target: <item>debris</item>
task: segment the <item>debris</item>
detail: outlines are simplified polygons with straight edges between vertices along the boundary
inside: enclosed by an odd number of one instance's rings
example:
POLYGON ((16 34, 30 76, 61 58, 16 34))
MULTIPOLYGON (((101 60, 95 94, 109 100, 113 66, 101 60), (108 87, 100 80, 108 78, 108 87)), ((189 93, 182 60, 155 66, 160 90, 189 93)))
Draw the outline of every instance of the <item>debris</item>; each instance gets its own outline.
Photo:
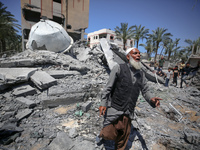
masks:
POLYGON ((22 85, 19 87, 17 87, 13 89, 13 93, 12 94, 16 96, 22 96, 33 95, 37 93, 37 91, 29 85, 22 85))
POLYGON ((43 71, 36 71, 30 78, 37 87, 41 90, 47 89, 48 88, 58 83, 57 82, 57 81, 47 73, 43 71))

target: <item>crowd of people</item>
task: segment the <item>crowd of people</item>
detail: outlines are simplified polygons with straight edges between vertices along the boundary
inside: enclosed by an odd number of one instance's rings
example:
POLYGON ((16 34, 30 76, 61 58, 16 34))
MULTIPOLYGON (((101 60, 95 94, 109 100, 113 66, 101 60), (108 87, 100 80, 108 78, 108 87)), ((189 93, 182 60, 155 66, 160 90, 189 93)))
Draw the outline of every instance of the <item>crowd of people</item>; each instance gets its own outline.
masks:
POLYGON ((155 70, 157 75, 165 78, 165 84, 163 84, 167 87, 169 86, 169 82, 172 77, 173 81, 172 82, 175 87, 178 87, 178 83, 177 82, 179 78, 181 79, 180 86, 180 88, 183 88, 183 84, 184 82, 187 88, 189 85, 186 80, 190 77, 188 76, 192 77, 194 76, 200 67, 200 61, 198 61, 197 66, 193 68, 191 67, 189 62, 185 63, 183 60, 179 65, 180 66, 176 65, 174 68, 170 68, 169 66, 167 73, 164 73, 163 70, 163 66, 165 62, 164 57, 163 59, 163 55, 159 61, 160 62, 156 62, 155 60, 154 66, 154 70, 155 70))

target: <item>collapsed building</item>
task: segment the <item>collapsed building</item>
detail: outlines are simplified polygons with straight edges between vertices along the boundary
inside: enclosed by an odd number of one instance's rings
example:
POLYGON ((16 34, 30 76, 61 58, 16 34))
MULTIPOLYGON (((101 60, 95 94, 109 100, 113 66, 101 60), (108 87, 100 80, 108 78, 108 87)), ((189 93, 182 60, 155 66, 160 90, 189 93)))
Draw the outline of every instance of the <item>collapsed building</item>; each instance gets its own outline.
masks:
MULTIPOLYGON (((119 48, 116 44, 108 42, 107 40, 102 38, 99 45, 91 49, 87 47, 81 42, 77 41, 67 48, 51 50, 46 46, 38 46, 37 41, 30 38, 30 43, 25 51, 10 57, 0 59, 0 114, 0 149, 20 149, 25 150, 29 149, 46 150, 64 149, 69 150, 94 150, 113 149, 113 141, 106 141, 101 145, 97 144, 96 137, 99 133, 102 127, 103 117, 99 117, 98 108, 100 104, 102 90, 108 79, 110 71, 116 63, 122 63, 126 62, 126 57, 124 51, 119 48)), ((164 80, 162 77, 158 77, 154 74, 149 66, 143 61, 142 69, 145 73, 152 93, 163 99, 159 108, 151 108, 140 94, 135 110, 135 118, 132 122, 131 134, 126 148, 132 150, 138 149, 161 150, 175 149, 180 150, 188 149, 195 150, 200 148, 200 106, 200 92, 196 87, 192 86, 182 89, 177 88, 173 86, 167 87, 163 86, 164 80)), ((199 69, 195 77, 200 77, 200 71, 199 69)), ((51 41, 46 44, 56 44, 51 41)))

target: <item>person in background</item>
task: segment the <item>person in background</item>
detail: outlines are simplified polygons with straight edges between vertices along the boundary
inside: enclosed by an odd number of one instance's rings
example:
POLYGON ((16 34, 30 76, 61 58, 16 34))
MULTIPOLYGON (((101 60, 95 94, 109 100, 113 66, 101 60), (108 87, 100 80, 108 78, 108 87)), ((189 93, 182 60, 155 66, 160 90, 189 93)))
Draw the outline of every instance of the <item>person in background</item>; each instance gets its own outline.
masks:
POLYGON ((158 62, 156 61, 155 60, 154 66, 154 70, 157 70, 158 66, 158 62))
POLYGON ((183 76, 182 71, 185 66, 185 61, 184 63, 183 59, 180 65, 179 75, 181 75, 182 77, 182 74, 183 76))
POLYGON ((159 66, 162 70, 165 62, 165 61, 163 55, 159 61, 159 66))
POLYGON ((165 87, 168 87, 168 84, 171 77, 171 68, 168 68, 168 73, 167 71, 166 76, 165 87))
POLYGON ((175 66, 174 70, 173 68, 173 84, 175 84, 174 87, 177 87, 177 78, 179 78, 179 73, 178 66, 175 66))
POLYGON ((164 74, 162 71, 161 66, 159 66, 157 71, 156 74, 160 76, 163 76, 164 74))
POLYGON ((104 120, 103 124, 104 126, 100 133, 98 137, 102 138, 105 140, 115 140, 115 150, 124 150, 128 141, 131 129, 131 120, 134 116, 134 111, 139 94, 141 92, 146 101, 153 107, 158 107, 162 99, 157 97, 153 97, 150 92, 147 84, 147 80, 144 73, 141 69, 140 55, 140 51, 136 48, 131 48, 126 51, 126 56, 129 62, 128 63, 120 64, 115 65, 111 71, 110 76, 102 95, 102 101, 99 108, 100 116, 104 114, 104 120))
POLYGON ((187 64, 186 62, 186 66, 183 68, 182 72, 183 76, 182 74, 181 79, 180 88, 182 88, 182 83, 184 82, 188 88, 188 85, 186 81, 187 77, 189 74, 191 70, 189 61, 187 64))

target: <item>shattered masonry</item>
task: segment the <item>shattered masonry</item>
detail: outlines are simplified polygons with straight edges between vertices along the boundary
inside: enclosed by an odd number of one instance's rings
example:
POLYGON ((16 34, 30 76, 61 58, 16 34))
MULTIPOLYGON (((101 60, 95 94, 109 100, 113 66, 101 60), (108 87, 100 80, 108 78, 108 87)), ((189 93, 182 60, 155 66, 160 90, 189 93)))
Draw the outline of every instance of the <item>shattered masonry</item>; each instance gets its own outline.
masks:
MULTIPOLYGON (((0 105, 0 148, 9 149, 42 149, 51 150, 60 149, 83 150, 104 149, 104 145, 96 146, 96 137, 102 127, 103 117, 98 117, 99 113, 98 110, 101 92, 109 77, 109 63, 112 67, 112 61, 107 63, 106 58, 111 53, 114 60, 119 63, 123 61, 123 53, 120 49, 114 48, 112 44, 102 40, 101 45, 91 49, 78 42, 73 45, 69 53, 58 53, 42 50, 35 51, 27 50, 12 57, 0 59, 0 91, 1 89, 0 98, 1 98, 0 105), (101 49, 106 47, 104 44, 111 48, 105 49, 101 49)), ((157 96, 163 98, 160 109, 153 109, 147 104, 142 96, 139 96, 135 112, 135 118, 132 122, 133 127, 131 133, 128 144, 129 150, 147 148, 150 150, 185 149, 195 150, 200 148, 200 108, 200 92, 194 87, 190 87, 182 89, 171 86, 168 89, 163 86, 163 79, 158 77, 160 88, 153 73, 152 75, 147 65, 142 68, 146 73, 147 78, 149 79, 148 84, 151 88, 151 92, 157 96)), ((105 147, 111 147, 113 146, 111 141, 107 141, 105 147)), ((200 77, 200 72, 198 72, 196 77, 200 77)))

